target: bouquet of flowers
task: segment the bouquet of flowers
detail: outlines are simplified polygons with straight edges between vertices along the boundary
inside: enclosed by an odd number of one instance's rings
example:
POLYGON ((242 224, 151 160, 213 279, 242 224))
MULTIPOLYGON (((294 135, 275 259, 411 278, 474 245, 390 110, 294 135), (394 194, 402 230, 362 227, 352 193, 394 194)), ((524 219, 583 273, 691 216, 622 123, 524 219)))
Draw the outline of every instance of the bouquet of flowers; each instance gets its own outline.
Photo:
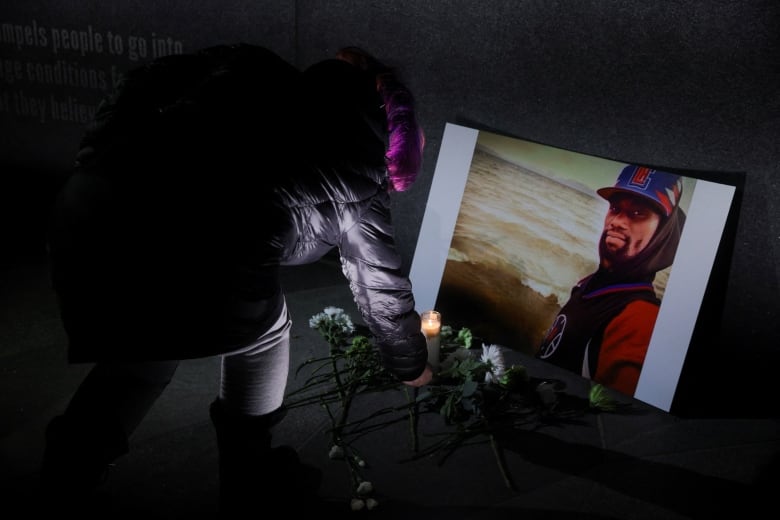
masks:
POLYGON ((482 343, 477 349, 471 331, 466 327, 456 330, 446 325, 441 328, 441 366, 433 381, 422 389, 414 389, 402 384, 384 368, 372 336, 366 327, 356 325, 342 308, 328 307, 310 319, 309 326, 318 331, 329 345, 328 355, 307 360, 297 368, 296 377, 307 367, 308 375, 301 387, 287 394, 286 403, 287 408, 319 404, 330 418, 331 446, 328 457, 346 462, 353 483, 352 510, 372 509, 378 505, 371 481, 365 477, 366 461, 353 444, 354 440, 388 425, 408 420, 412 443, 411 460, 426 456, 441 455, 439 463, 443 464, 447 456, 468 440, 482 435, 489 440, 506 485, 511 488, 512 481, 503 464, 498 436, 512 429, 533 427, 574 418, 586 413, 617 411, 619 404, 602 385, 593 384, 587 400, 570 400, 563 406, 561 381, 532 378, 523 365, 506 363, 502 346, 482 343), (405 404, 378 409, 367 416, 351 417, 352 404, 358 396, 378 392, 405 392, 405 404), (440 414, 447 430, 435 441, 421 448, 417 433, 418 416, 424 413, 440 414))

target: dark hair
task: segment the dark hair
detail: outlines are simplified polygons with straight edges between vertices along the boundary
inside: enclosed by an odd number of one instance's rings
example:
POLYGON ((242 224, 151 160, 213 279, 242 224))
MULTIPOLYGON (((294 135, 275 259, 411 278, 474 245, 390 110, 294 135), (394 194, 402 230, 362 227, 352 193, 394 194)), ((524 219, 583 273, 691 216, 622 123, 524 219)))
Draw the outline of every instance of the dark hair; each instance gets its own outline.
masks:
POLYGON ((378 92, 382 99, 387 117, 388 145, 385 155, 387 168, 393 189, 397 191, 405 191, 414 183, 421 167, 424 144, 424 134, 416 119, 414 108, 414 99, 411 93, 392 70, 358 47, 345 47, 338 51, 337 57, 375 75, 378 92))

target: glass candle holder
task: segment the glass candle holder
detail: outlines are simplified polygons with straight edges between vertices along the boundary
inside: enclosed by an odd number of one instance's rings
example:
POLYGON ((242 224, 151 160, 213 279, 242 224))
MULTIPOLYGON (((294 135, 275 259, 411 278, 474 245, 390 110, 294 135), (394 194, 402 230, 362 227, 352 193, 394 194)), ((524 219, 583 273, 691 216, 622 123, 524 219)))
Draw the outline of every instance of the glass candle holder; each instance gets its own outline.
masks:
POLYGON ((440 361, 441 323, 441 315, 438 311, 432 310, 421 312, 421 329, 426 339, 428 354, 428 362, 434 370, 434 372, 438 370, 440 361))

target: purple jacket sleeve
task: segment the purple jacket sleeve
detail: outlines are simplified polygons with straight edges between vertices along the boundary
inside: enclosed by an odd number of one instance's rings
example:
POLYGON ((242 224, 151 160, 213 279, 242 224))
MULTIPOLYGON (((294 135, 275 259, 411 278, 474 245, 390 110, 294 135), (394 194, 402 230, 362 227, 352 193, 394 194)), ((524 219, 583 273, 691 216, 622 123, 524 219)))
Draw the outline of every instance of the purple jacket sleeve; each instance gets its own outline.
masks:
POLYGON ((342 269, 347 278, 357 306, 363 319, 376 338, 385 367, 403 381, 413 380, 421 374, 427 361, 426 343, 420 327, 420 319, 416 309, 410 280, 401 270, 401 259, 396 250, 391 219, 388 194, 382 191, 374 200, 361 219, 342 235, 340 250, 342 269))

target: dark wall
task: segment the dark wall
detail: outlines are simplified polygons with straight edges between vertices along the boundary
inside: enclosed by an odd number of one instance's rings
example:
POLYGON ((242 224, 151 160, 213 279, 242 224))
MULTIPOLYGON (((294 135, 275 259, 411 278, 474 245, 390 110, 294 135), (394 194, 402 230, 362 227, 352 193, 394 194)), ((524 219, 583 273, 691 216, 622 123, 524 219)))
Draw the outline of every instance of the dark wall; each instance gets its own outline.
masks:
POLYGON ((418 98, 419 114, 428 136, 424 170, 415 188, 397 197, 397 234, 407 265, 411 262, 446 121, 477 126, 584 153, 626 161, 683 169, 745 172, 734 242, 727 248, 734 262, 722 268, 727 279, 723 316, 716 312, 709 327, 717 331, 717 353, 730 355, 739 371, 756 359, 777 358, 780 316, 778 301, 780 210, 778 180, 780 120, 779 17, 777 2, 704 0, 639 2, 594 0, 372 1, 299 1, 175 0, 143 2, 74 2, 30 0, 0 7, 2 69, 0 102, 2 223, 20 250, 39 247, 38 226, 51 194, 51 184, 67 172, 86 116, 110 86, 117 72, 162 53, 186 51, 213 44, 240 41, 265 45, 302 67, 331 55, 340 45, 359 45, 399 67, 418 98), (57 66, 66 73, 51 82, 34 71, 57 66), (43 113, 34 112, 32 99, 43 103, 43 113))

